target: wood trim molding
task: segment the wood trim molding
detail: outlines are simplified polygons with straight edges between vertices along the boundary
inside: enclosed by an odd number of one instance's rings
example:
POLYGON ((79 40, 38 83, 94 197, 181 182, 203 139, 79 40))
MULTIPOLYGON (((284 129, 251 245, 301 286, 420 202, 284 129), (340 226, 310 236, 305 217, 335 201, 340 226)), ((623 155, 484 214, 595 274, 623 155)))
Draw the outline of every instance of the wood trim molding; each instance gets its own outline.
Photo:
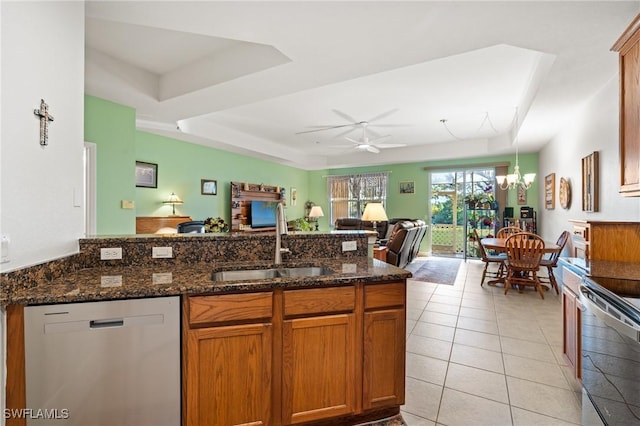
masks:
MULTIPOLYGON (((24 323, 24 305, 10 305, 6 307, 7 335, 7 355, 6 364, 7 368, 6 383, 6 409, 22 409, 26 408, 26 393, 25 360, 24 323)), ((10 417, 6 419, 6 426, 26 426, 26 418, 10 417)))
POLYGON ((610 49, 612 51, 623 53, 622 49, 627 49, 631 46, 625 46, 626 43, 632 39, 635 39, 634 43, 630 43, 630 45, 635 44, 640 37, 640 33, 636 33, 640 28, 640 15, 639 13, 627 27, 622 34, 610 49))
POLYGON ((462 164, 455 164, 444 166, 426 166, 422 169, 426 171, 447 170, 455 169, 482 168, 491 168, 503 166, 508 168, 511 164, 511 162, 505 162, 482 163, 462 164))

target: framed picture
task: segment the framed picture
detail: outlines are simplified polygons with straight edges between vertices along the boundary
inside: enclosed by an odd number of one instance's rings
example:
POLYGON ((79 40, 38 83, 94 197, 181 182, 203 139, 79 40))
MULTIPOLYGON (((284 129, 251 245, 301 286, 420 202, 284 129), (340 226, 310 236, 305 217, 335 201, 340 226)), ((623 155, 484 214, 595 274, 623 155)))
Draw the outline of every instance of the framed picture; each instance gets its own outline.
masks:
POLYGON ((403 194, 412 194, 416 191, 414 187, 415 185, 414 181, 402 181, 404 182, 400 182, 400 193, 403 194))
POLYGON ((599 156, 597 151, 596 151, 582 159, 582 210, 589 212, 599 212, 599 156))
POLYGON ((545 177, 545 209, 555 209, 555 173, 551 173, 545 177))
POLYGON ((201 194, 204 195, 217 195, 217 180, 201 179, 201 194))
POLYGON ((291 187, 291 191, 290 195, 291 199, 291 204, 292 206, 296 206, 297 204, 297 189, 293 187, 291 187))
POLYGON ((136 183, 136 187, 157 188, 157 181, 158 165, 153 163, 144 162, 136 161, 136 167, 135 171, 136 177, 135 181, 136 183))
POLYGON ((518 205, 526 205, 527 203, 527 190, 519 184, 517 187, 517 201, 518 205))

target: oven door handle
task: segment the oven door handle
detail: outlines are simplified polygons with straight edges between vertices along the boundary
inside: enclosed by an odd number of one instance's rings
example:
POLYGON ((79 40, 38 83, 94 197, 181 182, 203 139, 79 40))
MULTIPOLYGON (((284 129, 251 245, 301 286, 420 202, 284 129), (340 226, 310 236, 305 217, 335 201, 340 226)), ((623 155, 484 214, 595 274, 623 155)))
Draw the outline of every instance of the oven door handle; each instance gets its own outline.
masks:
POLYGON ((617 319, 602 309, 590 300, 587 294, 595 294, 586 287, 582 285, 580 287, 580 303, 583 305, 585 310, 591 313, 604 322, 608 326, 614 329, 619 333, 639 343, 640 343, 640 330, 637 329, 617 319))

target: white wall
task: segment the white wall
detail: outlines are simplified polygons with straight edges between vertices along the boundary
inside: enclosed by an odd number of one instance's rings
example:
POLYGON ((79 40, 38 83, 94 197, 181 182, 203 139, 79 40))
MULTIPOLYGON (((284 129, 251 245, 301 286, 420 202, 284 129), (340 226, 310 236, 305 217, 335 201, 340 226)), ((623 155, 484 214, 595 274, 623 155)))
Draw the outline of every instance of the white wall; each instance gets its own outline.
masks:
MULTIPOLYGON (((82 202, 83 188, 83 162, 84 104, 84 2, 9 2, 2 0, 0 4, 0 62, 1 66, 0 85, 0 234, 10 236, 9 263, 0 264, 0 272, 9 271, 78 252, 78 238, 83 237, 84 223, 82 202), (41 97, 46 101, 55 120, 51 125, 49 133, 49 146, 44 148, 39 145, 39 123, 32 111, 39 108, 41 97), (80 198, 74 202, 74 191, 80 198)), ((0 412, 4 412, 5 404, 6 326, 4 310, 0 309, 0 320, 2 324, 0 347, 3 361, 0 370, 0 412)), ((0 416, 0 424, 5 425, 4 416, 0 416)))
POLYGON ((1 29, 1 61, 2 67, 1 86, 0 205, 0 232, 10 238, 9 263, 0 264, 0 272, 13 270, 77 252, 79 239, 84 235, 83 194, 83 149, 84 40, 84 2, 71 1, 65 2, 4 2, 2 6, 1 29), (41 99, 48 103, 54 119, 49 128, 49 146, 42 148, 39 143, 39 121, 32 111, 39 108, 41 99))
MULTIPOLYGON (((541 207, 539 217, 539 232, 546 240, 555 241, 563 230, 571 230, 570 219, 640 221, 640 198, 626 198, 619 195, 619 130, 618 77, 616 74, 576 115, 560 134, 547 144, 539 154, 539 178, 542 183, 545 176, 551 173, 556 173, 556 207, 552 210, 546 210, 541 207), (581 159, 595 151, 599 151, 599 173, 600 201, 599 212, 590 213, 582 211, 581 200, 581 159), (566 210, 560 207, 558 198, 559 182, 561 177, 569 178, 572 194, 570 208, 566 210)), ((540 184, 540 206, 544 206, 544 185, 540 184)))

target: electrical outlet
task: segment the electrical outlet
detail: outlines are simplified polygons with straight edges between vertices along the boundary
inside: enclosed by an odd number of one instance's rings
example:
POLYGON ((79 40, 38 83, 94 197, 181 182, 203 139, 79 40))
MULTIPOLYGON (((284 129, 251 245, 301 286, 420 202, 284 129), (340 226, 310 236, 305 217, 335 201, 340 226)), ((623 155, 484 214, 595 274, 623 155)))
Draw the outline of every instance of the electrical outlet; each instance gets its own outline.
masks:
POLYGON ((106 276, 101 276, 101 287, 105 288, 112 287, 117 287, 122 286, 122 275, 118 275, 108 276, 104 275, 106 276))
POLYGON ((103 260, 121 260, 122 258, 122 248, 117 247, 119 248, 101 248, 100 251, 100 259, 103 260))
POLYGON ((172 248, 173 247, 153 247, 152 250, 152 258, 171 258, 173 257, 172 248))
POLYGON ((342 243, 342 250, 343 252, 348 251, 353 251, 357 250, 357 242, 355 241, 345 241, 343 242, 342 243))
POLYGON ((172 282, 172 274, 171 272, 168 272, 164 273, 153 273, 152 276, 152 284, 171 284, 172 282))
POLYGON ((10 240, 9 236, 3 235, 1 237, 0 258, 0 263, 6 263, 10 262, 9 249, 10 240))

